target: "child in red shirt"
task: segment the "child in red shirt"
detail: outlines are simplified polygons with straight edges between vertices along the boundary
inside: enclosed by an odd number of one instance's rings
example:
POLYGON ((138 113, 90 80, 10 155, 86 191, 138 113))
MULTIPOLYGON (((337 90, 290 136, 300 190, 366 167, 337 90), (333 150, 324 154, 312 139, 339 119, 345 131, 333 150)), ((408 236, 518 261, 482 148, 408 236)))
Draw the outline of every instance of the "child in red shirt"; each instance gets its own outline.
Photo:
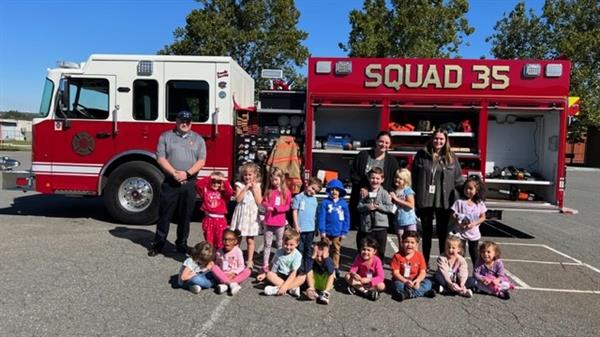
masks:
POLYGON ((402 240, 400 249, 393 257, 390 265, 392 270, 392 278, 394 282, 396 293, 394 297, 399 301, 409 298, 423 297, 423 296, 431 298, 435 297, 435 293, 432 289, 432 284, 430 280, 425 278, 427 265, 423 255, 418 249, 419 238, 417 232, 413 231, 405 231, 402 236, 402 240))
POLYGON ((202 228, 205 240, 218 249, 223 248, 223 243, 221 239, 224 231, 228 227, 226 218, 227 210, 227 204, 233 194, 233 190, 229 182, 227 182, 222 172, 214 171, 209 176, 197 181, 196 186, 196 190, 202 201, 201 210, 204 211, 204 218, 202 222, 202 228))

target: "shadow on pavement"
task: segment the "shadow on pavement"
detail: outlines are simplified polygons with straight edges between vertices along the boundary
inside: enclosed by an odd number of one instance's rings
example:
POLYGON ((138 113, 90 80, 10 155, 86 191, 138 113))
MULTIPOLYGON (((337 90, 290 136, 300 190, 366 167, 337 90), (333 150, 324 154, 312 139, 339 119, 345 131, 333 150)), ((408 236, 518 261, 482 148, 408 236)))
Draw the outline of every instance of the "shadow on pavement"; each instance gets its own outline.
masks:
POLYGON ((10 207, 0 208, 0 214, 7 215, 20 215, 50 217, 63 218, 89 218, 105 222, 114 223, 104 206, 102 198, 94 197, 70 197, 59 195, 49 195, 37 194, 35 195, 27 195, 15 198, 10 207))
MULTIPOLYGON (((118 238, 130 240, 131 242, 139 245, 145 248, 145 249, 149 249, 154 237, 154 231, 144 229, 134 228, 129 228, 120 226, 110 230, 109 231, 110 234, 118 238)), ((166 257, 171 258, 177 261, 182 262, 185 260, 186 256, 185 254, 177 253, 175 245, 167 241, 162 251, 162 255, 166 257)), ((177 226, 172 224, 172 227, 177 226)))
POLYGON ((533 239, 534 237, 528 234, 507 225, 499 221, 495 220, 486 220, 480 227, 480 231, 482 235, 486 237, 503 237, 523 239, 533 239))

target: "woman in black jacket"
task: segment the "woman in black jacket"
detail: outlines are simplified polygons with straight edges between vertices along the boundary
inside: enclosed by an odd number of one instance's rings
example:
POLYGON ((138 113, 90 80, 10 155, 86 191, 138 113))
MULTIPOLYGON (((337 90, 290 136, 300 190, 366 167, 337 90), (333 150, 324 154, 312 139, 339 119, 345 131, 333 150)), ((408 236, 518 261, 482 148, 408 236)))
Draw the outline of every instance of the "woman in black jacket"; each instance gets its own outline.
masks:
POLYGON ((414 159, 412 169, 412 186, 415 192, 415 201, 416 211, 421 220, 423 235, 422 246, 426 263, 429 262, 433 232, 433 217, 436 217, 436 232, 439 242, 439 251, 444 252, 448 229, 448 225, 451 213, 450 209, 458 195, 458 191, 464 180, 459 162, 449 146, 448 133, 444 130, 433 131, 433 133, 425 148, 417 152, 414 159))
POLYGON ((393 183, 396 171, 399 169, 399 164, 395 157, 388 153, 391 145, 391 134, 387 131, 381 131, 377 134, 375 147, 371 150, 360 151, 357 155, 351 168, 351 175, 352 189, 350 199, 350 208, 351 226, 358 229, 360 225, 360 215, 356 209, 360 196, 360 189, 368 190, 369 184, 367 173, 373 167, 379 167, 383 169, 384 173, 384 181, 382 185, 388 192, 394 190, 393 183))

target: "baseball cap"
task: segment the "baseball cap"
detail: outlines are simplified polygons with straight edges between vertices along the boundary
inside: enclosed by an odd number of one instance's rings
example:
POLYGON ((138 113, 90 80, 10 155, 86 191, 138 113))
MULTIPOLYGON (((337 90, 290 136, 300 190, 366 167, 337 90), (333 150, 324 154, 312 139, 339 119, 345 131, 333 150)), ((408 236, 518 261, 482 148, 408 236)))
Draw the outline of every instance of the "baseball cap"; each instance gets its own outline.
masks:
POLYGON ((189 111, 184 110, 177 113, 177 119, 184 120, 192 121, 192 113, 189 111))

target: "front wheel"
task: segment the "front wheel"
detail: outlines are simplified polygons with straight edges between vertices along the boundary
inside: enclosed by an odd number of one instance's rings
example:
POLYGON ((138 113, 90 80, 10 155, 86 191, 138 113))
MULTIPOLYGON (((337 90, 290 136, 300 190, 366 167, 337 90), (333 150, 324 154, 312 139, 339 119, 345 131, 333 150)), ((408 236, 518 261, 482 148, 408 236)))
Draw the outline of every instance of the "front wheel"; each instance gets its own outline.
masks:
POLYGON ((158 205, 159 201, 160 185, 164 177, 161 171, 156 167, 146 162, 140 161, 134 161, 123 164, 110 174, 104 193, 105 204, 110 214, 116 221, 124 223, 142 225, 148 225, 154 223, 158 220, 158 205))

